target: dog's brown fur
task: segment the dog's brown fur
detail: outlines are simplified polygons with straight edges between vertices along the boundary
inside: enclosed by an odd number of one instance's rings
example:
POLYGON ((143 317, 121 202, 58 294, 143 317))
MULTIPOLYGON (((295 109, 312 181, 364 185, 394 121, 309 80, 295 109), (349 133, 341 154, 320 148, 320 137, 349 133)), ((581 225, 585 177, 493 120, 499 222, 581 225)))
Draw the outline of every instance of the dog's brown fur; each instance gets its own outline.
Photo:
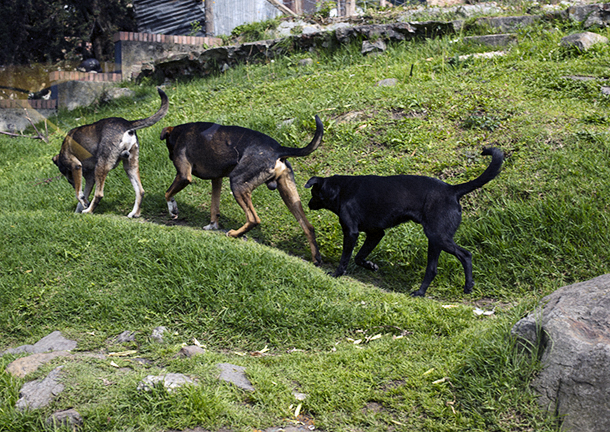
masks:
POLYGON ((308 239, 314 264, 320 265, 321 261, 313 227, 306 218, 297 190, 291 165, 286 159, 292 156, 306 156, 315 150, 321 143, 323 134, 323 124, 316 115, 316 133, 310 144, 303 148, 294 148, 284 147, 270 137, 257 131, 236 126, 222 126, 217 124, 199 122, 164 128, 159 139, 166 140, 170 158, 176 167, 177 175, 165 195, 170 215, 176 219, 178 215, 178 209, 174 197, 178 192, 192 182, 192 176, 212 180, 211 223, 203 229, 218 229, 220 196, 223 177, 229 177, 231 189, 236 200, 245 212, 247 221, 240 229, 228 231, 227 236, 236 237, 245 234, 261 222, 252 204, 251 195, 254 189, 265 182, 271 191, 277 187, 284 202, 300 224, 308 239))
POLYGON ((158 89, 162 102, 160 109, 152 116, 144 119, 129 121, 122 118, 113 117, 104 119, 92 124, 78 127, 69 131, 63 143, 59 154, 53 157, 53 161, 74 188, 78 202, 76 213, 92 213, 103 197, 104 183, 109 172, 118 165, 119 161, 123 159, 123 166, 131 182, 136 194, 135 205, 127 217, 139 217, 141 204, 144 193, 139 174, 139 146, 136 130, 151 126, 164 117, 168 110, 169 104, 167 96, 162 90, 158 89), (93 201, 89 204, 88 200, 94 185, 96 185, 93 201), (84 176, 86 183, 84 193, 82 189, 82 180, 84 176))

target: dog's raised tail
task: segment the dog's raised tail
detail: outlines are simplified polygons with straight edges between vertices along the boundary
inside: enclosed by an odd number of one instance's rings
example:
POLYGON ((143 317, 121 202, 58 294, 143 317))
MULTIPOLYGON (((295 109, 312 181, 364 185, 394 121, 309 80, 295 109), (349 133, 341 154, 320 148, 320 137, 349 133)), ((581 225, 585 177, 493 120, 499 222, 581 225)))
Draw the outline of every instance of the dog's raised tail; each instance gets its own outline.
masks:
POLYGON ((323 133, 323 124, 318 115, 315 116, 316 126, 316 131, 314 136, 312 140, 306 147, 300 148, 282 147, 282 153, 279 158, 293 157, 297 157, 306 156, 310 154, 318 148, 322 141, 323 133))
POLYGON ((496 177, 500 172, 504 157, 503 152, 497 148, 490 147, 483 150, 481 154, 484 155, 491 155, 492 157, 491 163, 479 177, 471 181, 453 186, 456 193, 459 198, 481 187, 496 177))
POLYGON ((168 97, 162 89, 158 87, 157 89, 162 101, 159 109, 156 113, 149 117, 144 119, 136 120, 132 121, 132 129, 136 130, 148 127, 153 125, 164 117, 168 111, 169 105, 168 97))

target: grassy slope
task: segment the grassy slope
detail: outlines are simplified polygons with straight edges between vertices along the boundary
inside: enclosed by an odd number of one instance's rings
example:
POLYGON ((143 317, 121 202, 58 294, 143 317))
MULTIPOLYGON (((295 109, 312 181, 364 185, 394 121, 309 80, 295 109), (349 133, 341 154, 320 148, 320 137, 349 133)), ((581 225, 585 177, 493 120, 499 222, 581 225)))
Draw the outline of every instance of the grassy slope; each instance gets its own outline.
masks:
MULTIPOLYGON (((120 167, 109 175, 104 199, 94 216, 74 216, 75 200, 63 178, 44 182, 58 174, 50 159, 61 145, 62 133, 53 134, 51 144, 0 137, 0 244, 0 348, 33 342, 57 328, 78 340, 80 350, 117 351, 132 348, 155 363, 147 368, 118 358, 114 361, 135 371, 129 375, 110 366, 108 360, 72 361, 67 366, 67 390, 50 408, 21 414, 13 409, 22 381, 0 372, 0 430, 34 430, 52 410, 74 407, 86 416, 84 430, 159 430, 200 425, 210 429, 228 426, 235 430, 269 427, 293 416, 298 403, 290 394, 294 388, 309 395, 300 408, 324 430, 547 430, 527 385, 537 366, 516 353, 506 339, 510 326, 541 296, 562 285, 609 272, 608 168, 607 99, 599 94, 599 83, 568 81, 561 76, 579 74, 606 78, 609 49, 602 46, 582 55, 558 47, 559 38, 571 30, 536 27, 522 33, 520 45, 503 58, 448 63, 448 59, 477 49, 445 39, 395 45, 380 57, 362 58, 355 45, 332 54, 315 54, 313 67, 297 68, 301 53, 263 65, 242 67, 219 77, 166 86, 171 103, 169 115, 158 124, 140 132, 142 176, 146 191, 142 221, 124 219, 133 204, 133 192, 120 167), (377 274, 350 265, 349 276, 335 281, 324 274, 336 265, 341 252, 341 233, 335 216, 325 212, 307 212, 316 228, 325 266, 318 270, 311 265, 305 237, 275 191, 259 188, 253 198, 263 223, 243 241, 199 230, 209 219, 210 182, 198 181, 176 196, 182 217, 178 226, 168 226, 163 194, 175 174, 159 136, 162 127, 197 120, 237 124, 267 133, 286 145, 302 146, 312 138, 314 114, 322 116, 326 129, 323 146, 309 157, 292 161, 304 202, 310 194, 301 187, 311 175, 420 173, 459 183, 478 176, 488 161, 479 156, 480 147, 493 144, 508 152, 504 170, 495 181, 464 199, 464 221, 455 240, 474 254, 475 291, 471 297, 462 295, 463 274, 456 259, 443 255, 428 299, 412 299, 405 295, 420 284, 425 264, 426 239, 418 226, 409 223, 391 230, 371 256, 381 267, 377 274), (162 367, 197 377, 205 385, 171 394, 159 389, 149 395, 134 391, 138 380, 162 367), (214 364, 224 361, 245 365, 258 391, 252 395, 215 382, 214 364), (194 337, 208 347, 208 354, 195 359, 175 359, 174 354, 194 337), (138 331, 138 344, 109 347, 107 339, 127 329, 138 331), (471 304, 484 299, 499 307, 492 319, 474 317, 471 304), (159 324, 172 330, 166 345, 151 344, 146 336, 159 324), (239 356, 235 352, 259 350, 267 344, 272 357, 239 356), (383 78, 398 78, 397 87, 375 87, 383 78), (357 121, 340 123, 339 115, 357 111, 357 121), (297 119, 290 126, 277 126, 288 118, 297 119)), ((158 99, 152 86, 141 86, 135 99, 59 117, 59 132, 112 115, 141 119, 157 109, 158 99)), ((221 222, 227 229, 241 225, 244 216, 225 184, 221 205, 221 222)), ((0 370, 15 356, 0 359, 0 370)), ((52 364, 33 376, 43 376, 52 364)))

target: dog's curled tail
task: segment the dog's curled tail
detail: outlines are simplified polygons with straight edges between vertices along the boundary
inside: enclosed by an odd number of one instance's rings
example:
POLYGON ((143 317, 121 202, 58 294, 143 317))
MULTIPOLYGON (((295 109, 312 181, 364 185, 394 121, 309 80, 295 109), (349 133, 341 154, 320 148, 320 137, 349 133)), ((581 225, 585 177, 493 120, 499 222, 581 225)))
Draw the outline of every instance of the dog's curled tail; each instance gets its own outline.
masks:
POLYGON ((314 136, 312 140, 306 147, 300 148, 282 147, 281 151, 280 158, 293 157, 297 157, 306 156, 310 154, 318 148, 322 141, 323 133, 323 124, 318 115, 315 116, 316 126, 316 131, 314 136))
POLYGON ((485 148, 481 154, 484 155, 492 155, 492 161, 482 174, 477 178, 471 181, 453 186, 457 196, 459 198, 481 187, 496 177, 500 172, 504 157, 503 152, 497 148, 485 148))
POLYGON ((163 118, 166 114, 168 112, 169 104, 168 98, 164 91, 161 88, 157 87, 158 92, 161 98, 161 105, 159 109, 156 113, 151 116, 147 118, 138 120, 134 120, 131 125, 133 130, 136 130, 148 127, 153 125, 163 118))

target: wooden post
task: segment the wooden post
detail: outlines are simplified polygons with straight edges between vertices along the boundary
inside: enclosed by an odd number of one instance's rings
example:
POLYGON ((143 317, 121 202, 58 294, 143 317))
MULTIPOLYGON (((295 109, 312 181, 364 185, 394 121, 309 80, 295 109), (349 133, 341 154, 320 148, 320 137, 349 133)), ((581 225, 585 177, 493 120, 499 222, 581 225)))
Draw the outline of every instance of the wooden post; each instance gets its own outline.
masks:
POLYGON ((346 15, 347 17, 354 16, 356 11, 356 0, 346 0, 346 7, 345 5, 346 15))
POLYGON ((214 35, 215 30, 214 29, 214 23, 213 6, 214 0, 204 0, 205 16, 205 34, 210 37, 214 35))
POLYGON ((345 6, 345 2, 348 0, 337 0, 337 16, 345 16, 345 11, 346 13, 345 6))

